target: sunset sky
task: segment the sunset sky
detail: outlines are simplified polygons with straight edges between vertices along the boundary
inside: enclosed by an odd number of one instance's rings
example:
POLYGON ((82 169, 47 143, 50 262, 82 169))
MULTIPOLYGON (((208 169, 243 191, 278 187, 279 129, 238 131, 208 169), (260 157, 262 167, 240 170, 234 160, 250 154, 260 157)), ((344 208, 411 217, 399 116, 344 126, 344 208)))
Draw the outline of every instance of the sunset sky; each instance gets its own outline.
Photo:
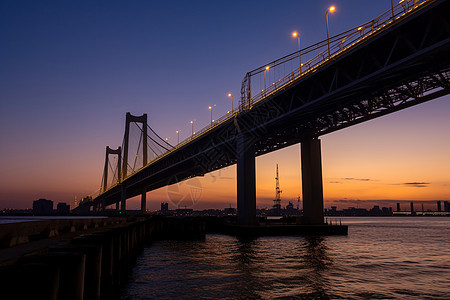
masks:
MULTIPOLYGON (((194 120, 196 130, 207 125, 210 119, 209 105, 214 105, 214 119, 229 111, 231 103, 226 94, 233 93, 235 107, 239 100, 241 82, 246 72, 297 50, 297 40, 290 36, 294 30, 299 31, 303 47, 309 46, 326 38, 325 12, 330 5, 336 5, 336 12, 329 15, 330 35, 334 35, 372 19, 390 8, 390 0, 366 1, 341 0, 293 1, 131 1, 107 0, 101 1, 1 0, 0 8, 0 210, 7 207, 28 208, 38 198, 70 203, 100 188, 106 146, 116 147, 122 144, 126 111, 135 115, 148 114, 150 127, 174 144, 179 129, 181 139, 187 138, 192 130, 189 121, 194 120)), ((425 208, 436 208, 434 200, 450 200, 450 95, 321 137, 325 208, 336 204, 339 209, 351 206, 370 207, 376 204, 391 206, 398 201, 430 202, 425 208)), ((278 162, 283 206, 301 194, 299 144, 257 158, 257 207, 270 207, 275 194, 275 169, 278 162)), ((194 209, 236 207, 236 168, 234 166, 179 184, 177 190, 194 209)), ((148 193, 148 208, 157 210, 162 202, 169 202, 170 208, 176 207, 171 189, 164 188, 148 193)), ((138 199, 127 202, 128 210, 139 207, 138 199)))

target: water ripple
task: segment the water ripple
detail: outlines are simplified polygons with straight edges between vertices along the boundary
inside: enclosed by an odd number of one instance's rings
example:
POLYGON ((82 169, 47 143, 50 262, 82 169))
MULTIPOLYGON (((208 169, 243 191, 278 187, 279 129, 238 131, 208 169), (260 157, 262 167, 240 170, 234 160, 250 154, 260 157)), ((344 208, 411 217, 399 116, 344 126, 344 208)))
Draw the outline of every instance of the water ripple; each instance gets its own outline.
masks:
POLYGON ((265 237, 254 239, 243 239, 222 235, 208 235, 204 241, 164 241, 156 242, 146 249, 139 258, 128 283, 123 292, 122 299, 309 299, 449 299, 450 285, 450 247, 449 236, 450 220, 446 218, 365 218, 350 218, 345 220, 349 226, 349 235, 342 237, 265 237))

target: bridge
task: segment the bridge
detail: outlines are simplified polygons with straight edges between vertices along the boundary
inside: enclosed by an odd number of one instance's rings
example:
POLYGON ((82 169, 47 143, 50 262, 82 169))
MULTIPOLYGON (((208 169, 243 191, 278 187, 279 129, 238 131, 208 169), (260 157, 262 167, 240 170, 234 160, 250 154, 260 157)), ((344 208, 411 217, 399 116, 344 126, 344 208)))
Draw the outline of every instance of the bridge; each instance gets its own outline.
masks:
POLYGON ((247 73, 242 83, 239 106, 185 140, 173 146, 160 137, 148 126, 146 114, 137 117, 127 113, 124 140, 122 146, 115 150, 106 147, 106 158, 102 186, 98 193, 84 199, 74 211, 79 212, 98 211, 115 204, 117 210, 125 210, 126 199, 141 195, 141 210, 146 210, 146 192, 232 165, 237 163, 237 198, 238 222, 244 226, 256 223, 255 157, 296 144, 301 143, 301 158, 303 209, 302 223, 307 224, 323 224, 323 197, 320 136, 350 126, 446 95, 450 92, 450 25, 448 16, 450 1, 442 0, 403 0, 381 15, 363 24, 262 66, 247 73), (130 128, 131 124, 136 124, 140 132, 138 147, 140 168, 129 164, 130 128), (108 176, 110 154, 117 155, 117 167, 113 168, 113 176, 108 176))

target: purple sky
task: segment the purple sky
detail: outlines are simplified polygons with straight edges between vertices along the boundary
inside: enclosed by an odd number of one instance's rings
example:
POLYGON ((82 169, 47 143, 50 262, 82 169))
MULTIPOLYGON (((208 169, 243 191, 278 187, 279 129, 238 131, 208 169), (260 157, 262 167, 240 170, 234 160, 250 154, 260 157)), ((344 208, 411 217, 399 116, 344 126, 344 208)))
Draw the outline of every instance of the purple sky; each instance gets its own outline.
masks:
MULTIPOLYGON (((184 139, 191 133, 190 120, 195 120, 196 130, 208 124, 210 116, 208 106, 215 104, 214 117, 224 115, 231 105, 226 93, 233 93, 236 106, 239 98, 241 82, 246 72, 297 50, 297 41, 291 37, 292 30, 299 30, 303 46, 308 46, 326 38, 325 11, 333 3, 337 11, 329 16, 331 36, 370 20, 390 8, 390 1, 220 1, 46 1, 24 1, 2 0, 0 7, 0 207, 29 208, 33 200, 41 197, 60 202, 71 202, 96 190, 100 185, 106 145, 117 148, 122 142, 126 111, 139 115, 148 113, 150 126, 162 136, 176 142, 176 129, 181 131, 180 138, 184 139)), ((429 183, 426 188, 408 189, 384 193, 382 186, 370 186, 360 189, 360 199, 378 199, 410 199, 416 194, 417 200, 450 199, 450 145, 448 134, 450 127, 450 97, 446 97, 323 137, 325 200, 358 198, 350 191, 335 189, 337 178, 375 178, 388 181, 385 186, 392 190, 396 183, 421 182, 429 183), (395 170, 384 173, 382 167, 392 167, 399 163, 395 170)), ((275 163, 286 160, 285 166, 279 165, 285 181, 284 196, 293 198, 299 193, 298 164, 289 171, 289 161, 298 161, 298 148, 283 150, 257 160, 259 202, 263 203, 273 195, 275 163)), ((212 183, 204 182, 203 207, 217 200, 212 183)), ((221 194, 221 203, 234 203, 235 191, 221 194)), ((149 207, 156 208, 166 192, 158 191, 149 207)), ((229 177, 234 177, 234 167, 222 171, 229 177)), ((227 187, 226 182, 217 187, 227 187)))

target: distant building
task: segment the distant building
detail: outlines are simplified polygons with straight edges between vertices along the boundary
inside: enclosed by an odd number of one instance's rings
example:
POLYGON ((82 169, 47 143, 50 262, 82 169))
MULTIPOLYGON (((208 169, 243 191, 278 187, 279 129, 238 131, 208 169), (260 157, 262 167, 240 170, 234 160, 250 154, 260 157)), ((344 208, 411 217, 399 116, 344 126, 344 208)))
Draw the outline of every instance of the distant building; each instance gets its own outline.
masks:
POLYGON ((224 214, 227 215, 236 215, 236 209, 231 207, 227 208, 224 209, 224 214))
POLYGON ((185 208, 186 209, 180 209, 180 208, 176 210, 175 213, 176 216, 192 216, 193 214, 193 209, 189 209, 185 208))
POLYGON ((372 216, 380 216, 382 215, 382 211, 378 205, 375 205, 371 210, 370 208, 369 214, 372 216))
POLYGON ((393 207, 382 207, 382 215, 385 216, 391 216, 393 215, 392 208, 393 207))
POLYGON ((448 201, 444 201, 444 211, 446 212, 450 212, 450 205, 448 201))
POLYGON ((52 214, 53 210, 53 201, 45 199, 38 199, 40 200, 33 201, 33 213, 43 215, 52 214))
POLYGON ((410 207, 411 215, 415 215, 414 207, 414 203, 412 202, 410 202, 410 207))
POLYGON ((369 215, 369 211, 367 209, 361 208, 350 207, 350 208, 342 210, 342 215, 345 216, 367 216, 369 215))
POLYGON ((168 203, 167 202, 165 203, 161 203, 161 211, 163 212, 167 212, 168 210, 168 203))
POLYGON ((68 204, 60 202, 60 203, 57 204, 57 210, 56 208, 57 214, 62 215, 66 215, 70 214, 70 206, 68 204))
POLYGON ((400 212, 400 203, 397 203, 397 212, 400 212))
POLYGON ((294 215, 298 215, 299 213, 298 214, 298 209, 294 208, 293 202, 292 204, 289 200, 288 206, 287 204, 285 211, 285 215, 290 215, 290 216, 294 215))
POLYGON ((441 212, 441 201, 437 201, 437 211, 440 212, 441 212))

